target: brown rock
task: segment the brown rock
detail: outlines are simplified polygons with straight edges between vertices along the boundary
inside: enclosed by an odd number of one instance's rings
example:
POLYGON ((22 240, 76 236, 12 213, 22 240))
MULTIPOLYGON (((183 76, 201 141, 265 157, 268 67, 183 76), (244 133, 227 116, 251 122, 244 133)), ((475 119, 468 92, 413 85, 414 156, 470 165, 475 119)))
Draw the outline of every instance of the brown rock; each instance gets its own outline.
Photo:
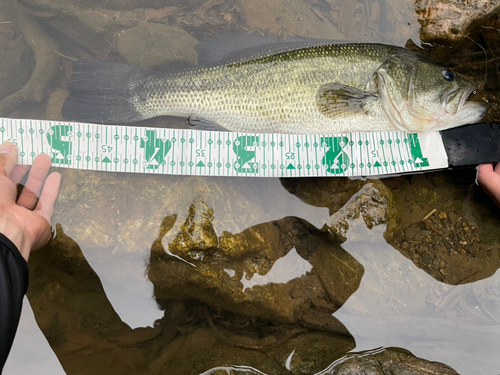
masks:
POLYGON ((414 238, 415 241, 419 241, 420 243, 422 241, 424 237, 419 233, 417 233, 414 238))
POLYGON ((405 229, 404 233, 406 238, 409 239, 413 239, 419 232, 419 228, 409 227, 405 229))
POLYGON ((435 270, 439 270, 440 268, 440 262, 438 258, 435 258, 432 263, 432 268, 435 270))
POLYGON ((342 361, 334 367, 332 373, 344 375, 350 374, 355 375, 368 374, 378 375, 389 374, 400 374, 415 375, 431 373, 446 375, 455 375, 458 373, 447 365, 437 362, 432 362, 419 358, 413 356, 410 352, 399 349, 389 348, 377 354, 349 354, 346 360, 342 361))
POLYGON ((452 225, 456 223, 459 219, 460 217, 454 212, 452 211, 448 213, 448 218, 450 222, 452 225))
POLYGON ((416 0, 416 10, 422 27, 421 32, 421 38, 423 41, 444 40, 458 41, 464 39, 469 33, 473 27, 477 26, 480 22, 493 15, 500 12, 500 3, 496 0, 450 0, 446 1, 434 0, 416 0))

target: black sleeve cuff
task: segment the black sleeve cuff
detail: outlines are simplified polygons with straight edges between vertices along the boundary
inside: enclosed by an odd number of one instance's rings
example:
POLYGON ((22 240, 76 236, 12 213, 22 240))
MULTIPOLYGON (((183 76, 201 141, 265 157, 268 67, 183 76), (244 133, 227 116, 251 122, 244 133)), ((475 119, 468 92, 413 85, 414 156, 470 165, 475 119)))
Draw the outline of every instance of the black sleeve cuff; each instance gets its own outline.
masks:
POLYGON ((22 307, 23 298, 27 291, 29 278, 29 271, 27 262, 22 256, 16 246, 4 235, 0 233, 0 374, 6 360, 12 345, 19 321, 22 307))

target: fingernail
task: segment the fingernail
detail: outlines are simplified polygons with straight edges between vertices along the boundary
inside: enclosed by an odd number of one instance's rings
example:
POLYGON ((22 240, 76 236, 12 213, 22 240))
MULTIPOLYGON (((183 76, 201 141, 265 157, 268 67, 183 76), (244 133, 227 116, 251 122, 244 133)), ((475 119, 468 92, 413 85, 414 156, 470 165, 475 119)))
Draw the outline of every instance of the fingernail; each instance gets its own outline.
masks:
POLYGON ((0 153, 9 153, 11 152, 13 148, 13 144, 9 141, 5 141, 1 144, 0 145, 0 153))

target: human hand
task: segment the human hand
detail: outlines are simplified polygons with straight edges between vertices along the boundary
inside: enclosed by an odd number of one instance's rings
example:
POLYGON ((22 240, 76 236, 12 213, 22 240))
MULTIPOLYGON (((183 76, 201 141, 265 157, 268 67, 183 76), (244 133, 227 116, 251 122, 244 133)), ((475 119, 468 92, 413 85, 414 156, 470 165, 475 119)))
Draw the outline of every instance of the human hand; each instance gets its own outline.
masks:
POLYGON ((0 231, 16 245, 24 258, 28 260, 30 252, 46 245, 50 238, 51 232, 50 222, 53 212, 53 208, 59 189, 61 176, 58 172, 48 175, 51 165, 51 158, 47 155, 41 154, 36 157, 32 167, 16 165, 17 157, 17 148, 10 142, 6 141, 0 145, 0 231), (17 190, 16 186, 30 169, 27 181, 19 197, 16 202, 17 190))
POLYGON ((497 206, 500 207, 500 163, 498 163, 494 169, 492 164, 486 164, 478 166, 478 176, 477 178, 479 183, 483 188, 487 194, 491 197, 497 206))

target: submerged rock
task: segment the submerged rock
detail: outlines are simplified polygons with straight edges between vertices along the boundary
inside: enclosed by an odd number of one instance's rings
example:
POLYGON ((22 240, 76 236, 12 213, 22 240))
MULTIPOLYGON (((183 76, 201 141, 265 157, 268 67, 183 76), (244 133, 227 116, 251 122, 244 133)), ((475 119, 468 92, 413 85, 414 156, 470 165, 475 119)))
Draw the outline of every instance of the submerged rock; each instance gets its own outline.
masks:
MULTIPOLYGON (((287 365, 287 369, 292 371, 291 373, 297 373, 310 375, 314 374, 329 375, 424 375, 432 374, 449 375, 458 375, 458 373, 450 367, 442 363, 429 361, 416 357, 408 351, 398 348, 389 348, 385 349, 377 349, 370 351, 349 354, 343 358, 336 361, 326 368, 319 372, 311 371, 300 366, 302 363, 296 360, 295 352, 290 357, 290 361, 287 365)), ((208 375, 219 375, 233 373, 233 372, 245 375, 268 375, 259 369, 242 366, 221 366, 202 373, 208 375)), ((315 343, 309 342, 312 348, 316 347, 315 343)))
POLYGON ((387 374, 400 375, 425 375, 429 374, 452 375, 458 375, 458 373, 450 367, 444 364, 437 362, 433 362, 413 356, 410 352, 396 348, 389 348, 384 350, 376 350, 372 353, 368 352, 348 355, 346 359, 321 373, 327 375, 383 375, 387 374))
POLYGON ((7 14, 3 13, 0 16, 0 21, 2 24, 2 29, 0 35, 0 80, 2 84, 0 87, 0 100, 2 100, 11 94, 21 89, 27 82, 32 72, 33 57, 28 44, 23 38, 19 36, 19 32, 9 18, 7 14))
POLYGON ((377 188, 372 183, 368 183, 361 188, 339 211, 330 216, 326 224, 330 232, 340 239, 345 241, 349 227, 348 220, 352 220, 357 218, 362 217, 366 225, 370 229, 377 225, 387 223, 391 217, 389 213, 392 207, 388 202, 388 199, 383 196, 383 192, 377 188))
POLYGON ((142 22, 138 26, 125 30, 118 35, 117 40, 117 49, 126 62, 131 64, 140 65, 149 68, 160 66, 173 61, 180 61, 189 63, 195 65, 197 61, 197 54, 194 48, 198 41, 193 37, 181 28, 169 26, 164 24, 142 22))
POLYGON ((148 275, 155 288, 156 301, 172 299, 197 299, 209 304, 247 316, 283 323, 298 324, 348 335, 343 325, 330 315, 339 308, 358 287, 364 270, 358 262, 339 246, 328 233, 322 232, 303 220, 292 217, 257 225, 235 234, 225 231, 217 239, 212 222, 213 210, 202 201, 190 207, 190 215, 182 225, 174 223, 175 218, 169 217, 165 219, 158 239, 152 247, 148 275))
POLYGON ((310 37, 342 40, 342 35, 333 24, 325 20, 321 20, 314 12, 310 4, 304 1, 286 0, 269 1, 265 0, 243 0, 241 3, 241 16, 251 30, 263 31, 267 30, 271 36, 283 36, 298 35, 310 37))
POLYGON ((331 215, 325 224, 328 231, 341 241, 345 241, 347 231, 349 227, 348 221, 361 217, 369 229, 381 224, 386 224, 385 238, 391 238, 398 225, 398 214, 392 193, 380 180, 371 180, 367 181, 332 178, 310 178, 306 179, 283 179, 282 184, 288 191, 302 199, 306 202, 315 206, 323 206, 328 208, 331 215))
POLYGON ((390 244, 436 279, 454 285, 488 278, 500 268, 500 234, 499 230, 500 220, 495 214, 495 208, 491 203, 491 199, 474 182, 475 170, 463 171, 459 175, 455 172, 446 172, 412 176, 411 179, 401 177, 384 180, 387 185, 396 187, 393 194, 395 204, 399 213, 399 226, 394 236, 388 239, 390 244))

